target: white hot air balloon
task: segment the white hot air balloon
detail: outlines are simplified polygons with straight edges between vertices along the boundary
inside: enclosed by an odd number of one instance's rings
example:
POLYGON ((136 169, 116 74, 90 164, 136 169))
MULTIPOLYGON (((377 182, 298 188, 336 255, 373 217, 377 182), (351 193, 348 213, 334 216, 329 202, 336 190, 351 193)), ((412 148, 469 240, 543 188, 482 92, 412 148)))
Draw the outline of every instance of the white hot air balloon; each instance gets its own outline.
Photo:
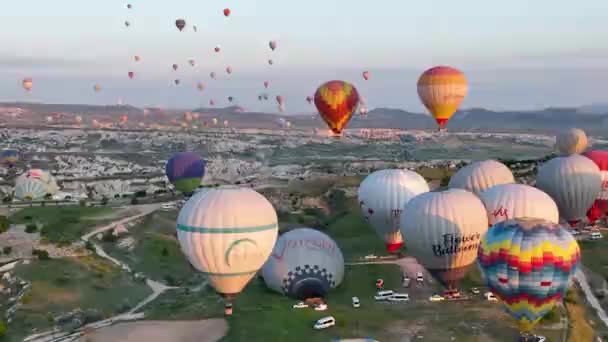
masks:
POLYGON ((229 122, 228 120, 224 120, 223 124, 224 128, 228 128, 229 126, 229 122))
POLYGON ((578 154, 583 153, 587 149, 588 145, 588 140, 586 135, 584 131, 580 129, 576 128, 572 128, 561 132, 556 136, 556 149, 561 155, 565 155, 578 154))
POLYGON ((226 314, 232 314, 231 299, 238 295, 269 257, 277 239, 278 229, 277 215, 271 203, 263 196, 251 189, 228 186, 197 193, 188 200, 180 212, 177 221, 177 236, 183 252, 194 267, 207 275, 212 286, 227 299, 226 314))
POLYGON ((406 244, 409 253, 417 259, 434 277, 451 290, 455 289, 459 280, 463 278, 471 264, 476 260, 478 248, 482 237, 488 229, 488 221, 485 207, 479 198, 471 192, 460 189, 450 189, 445 191, 424 193, 415 197, 406 204, 402 213, 401 232, 406 238, 406 244))
POLYGON ((31 169, 19 176, 15 181, 15 197, 20 199, 37 200, 43 199, 47 195, 53 195, 57 193, 59 189, 55 180, 54 177, 47 172, 39 169, 31 169))
POLYGON ((336 243, 326 234, 310 228, 298 228, 281 235, 276 244, 270 257, 262 269, 264 281, 270 289, 290 297, 301 299, 325 297, 329 290, 338 286, 342 282, 344 274, 344 261, 342 253, 336 243))
POLYGON ((422 193, 429 191, 429 185, 423 177, 415 172, 407 170, 390 169, 377 171, 367 176, 360 185, 358 192, 358 198, 360 207, 365 218, 376 232, 385 242, 389 252, 395 252, 404 244, 400 230, 401 216, 402 210, 405 204, 414 197, 422 193))
POLYGON ((218 123, 218 119, 217 118, 213 118, 212 121, 213 125, 217 125, 218 123))
POLYGON ((448 187, 451 188, 458 188, 470 191, 478 195, 483 191, 493 186, 500 184, 505 184, 516 183, 513 175, 509 168, 500 162, 493 160, 487 160, 485 161, 475 162, 460 169, 450 179, 448 187))
POLYGON ((555 223, 559 223, 559 213, 557 205, 553 199, 546 193, 536 188, 527 185, 519 184, 499 184, 488 189, 482 192, 479 196, 486 208, 489 224, 491 226, 499 222, 510 219, 521 218, 530 218, 543 219, 555 223))
POLYGON ((591 207, 601 190, 601 173, 598 167, 592 160, 578 154, 574 154, 566 157, 558 157, 550 160, 542 165, 539 169, 536 181, 536 186, 551 196, 557 204, 561 217, 568 221, 574 227, 582 218, 586 217, 587 210, 591 207))

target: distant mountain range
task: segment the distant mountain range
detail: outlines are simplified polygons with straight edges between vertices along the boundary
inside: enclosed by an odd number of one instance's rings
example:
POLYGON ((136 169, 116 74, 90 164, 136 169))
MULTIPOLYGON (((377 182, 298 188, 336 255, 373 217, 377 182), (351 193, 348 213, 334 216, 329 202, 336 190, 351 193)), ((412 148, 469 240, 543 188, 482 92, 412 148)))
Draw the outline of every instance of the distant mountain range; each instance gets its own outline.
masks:
MULTIPOLYGON (((552 132, 571 127, 579 127, 593 134, 603 134, 608 127, 608 104, 596 104, 577 108, 550 108, 534 111, 493 111, 481 108, 473 108, 457 112, 446 127, 452 130, 467 130, 495 132, 521 131, 552 132)), ((294 127, 324 127, 323 121, 313 114, 285 115, 257 112, 243 112, 241 108, 235 106, 222 108, 198 108, 190 111, 200 113, 202 121, 216 118, 229 121, 231 127, 246 128, 279 128, 279 119, 289 120, 294 127)), ((129 114, 129 121, 143 120, 144 109, 128 105, 96 106, 90 105, 24 103, 0 103, 0 108, 20 107, 30 113, 34 118, 39 117, 44 121, 44 116, 59 112, 93 118, 101 118, 105 117, 109 120, 115 120, 118 115, 129 114)), ((348 127, 355 128, 435 129, 437 127, 433 118, 426 114, 414 113, 398 109, 377 108, 370 111, 366 116, 354 115, 348 127)), ((148 108, 149 120, 176 117, 180 119, 183 111, 148 108)))

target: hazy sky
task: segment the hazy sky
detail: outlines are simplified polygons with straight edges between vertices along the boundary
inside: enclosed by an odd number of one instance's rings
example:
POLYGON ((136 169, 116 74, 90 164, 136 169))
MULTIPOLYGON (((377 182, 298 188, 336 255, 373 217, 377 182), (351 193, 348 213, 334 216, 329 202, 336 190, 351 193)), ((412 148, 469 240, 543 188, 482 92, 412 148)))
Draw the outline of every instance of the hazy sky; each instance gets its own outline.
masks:
POLYGON ((427 68, 439 64, 451 65, 465 71, 470 83, 470 93, 463 106, 496 109, 525 109, 553 106, 577 105, 608 101, 605 85, 608 79, 608 0, 519 0, 499 1, 477 0, 433 0, 415 1, 393 0, 311 0, 301 1, 257 0, 208 1, 198 0, 132 0, 133 9, 127 9, 125 0, 31 0, 27 1, 6 1, 0 15, 0 101, 20 100, 50 102, 110 104, 121 97, 125 104, 189 107, 205 104, 212 98, 222 106, 230 94, 247 109, 276 111, 275 95, 285 96, 288 111, 314 110, 304 100, 324 81, 337 78, 354 82, 372 107, 385 106, 421 111, 415 86, 418 75, 427 68), (272 100, 262 104, 256 100, 266 79, 272 84, 268 92, 272 100), (20 86, 22 77, 33 77, 34 91, 27 95, 20 86), (175 18, 184 18, 189 26, 181 34, 174 26, 175 18), (277 40, 279 46, 274 53, 267 47, 270 39, 277 40), (372 78, 366 82, 360 77, 363 70, 371 70, 372 78), (201 94, 195 87, 200 80, 208 87, 201 94), (224 7, 232 8, 232 15, 226 19, 222 13, 224 7), (104 89, 96 95, 92 89, 97 81, 104 89), (212 70, 218 74, 218 81, 212 81, 208 75, 212 70), (136 72, 135 81, 128 80, 127 71, 136 72), (235 70, 229 77, 224 70, 229 64, 235 70), (193 68, 187 62, 191 57, 199 64, 193 68), (221 44, 222 52, 216 55, 212 49, 221 44), (181 65, 176 73, 171 68, 173 62, 181 65), (132 55, 140 55, 143 61, 135 63, 132 55), (181 79, 181 86, 172 85, 175 78, 181 79), (131 22, 131 28, 124 27, 125 19, 131 22), (271 66, 266 62, 270 57, 276 62, 271 66))

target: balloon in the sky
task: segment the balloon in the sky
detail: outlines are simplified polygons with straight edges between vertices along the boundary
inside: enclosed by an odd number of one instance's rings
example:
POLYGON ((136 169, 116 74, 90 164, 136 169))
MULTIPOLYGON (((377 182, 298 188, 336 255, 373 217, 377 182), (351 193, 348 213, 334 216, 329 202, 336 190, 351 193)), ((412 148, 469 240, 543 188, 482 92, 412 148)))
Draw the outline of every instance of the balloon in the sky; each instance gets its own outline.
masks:
POLYGON ((407 170, 393 169, 387 169, 374 172, 367 176, 360 185, 358 191, 358 200, 362 213, 366 220, 372 227, 380 238, 386 243, 386 247, 389 252, 393 252, 399 249, 403 244, 403 240, 400 229, 401 219, 401 215, 404 205, 417 195, 429 191, 429 186, 425 179, 415 172, 407 170))
POLYGON ((516 319, 522 331, 528 331, 558 303, 564 299, 580 260, 580 251, 577 242, 565 228, 555 223, 539 219, 522 218, 500 222, 492 227, 483 238, 478 253, 478 262, 484 274, 487 286, 502 302, 509 314, 516 319))
POLYGON ((212 121, 213 125, 217 125, 218 123, 218 119, 217 118, 213 118, 212 121))
POLYGON ((233 73, 232 72, 232 68, 233 67, 229 66, 226 68, 226 72, 229 74, 233 73))
POLYGON ((531 186, 520 184, 498 184, 480 193, 479 196, 486 208, 489 224, 491 226, 499 222, 516 218, 534 218, 543 219, 555 223, 559 223, 559 213, 557 205, 553 199, 546 193, 538 189, 531 186))
POLYGON ((312 104, 313 100, 313 97, 311 96, 307 96, 306 99, 307 102, 311 104, 312 104))
POLYGON ((94 91, 96 92, 100 92, 101 90, 101 85, 97 84, 95 84, 94 87, 94 91))
POLYGON ((331 130, 336 134, 340 134, 352 116, 359 102, 359 95, 356 88, 352 84, 342 81, 334 80, 325 83, 318 88, 314 97, 314 102, 320 114, 331 130))
POLYGON ((175 22, 176 27, 181 31, 185 28, 186 24, 185 20, 183 19, 177 19, 175 22))
POLYGON ((267 260, 271 253, 277 239, 278 229, 277 215, 271 203, 259 193, 247 188, 222 187, 199 192, 189 199, 181 210, 177 219, 177 236, 183 252, 194 267, 208 276, 208 280, 215 290, 229 301, 238 295, 267 260))
POLYGON ((142 59, 141 58, 139 55, 135 55, 134 58, 135 61, 138 62, 142 59))
POLYGON ((284 99, 283 96, 279 95, 277 95, 276 98, 276 100, 279 105, 284 103, 284 99))
POLYGON ((275 50, 277 46, 277 42, 273 40, 272 39, 269 43, 269 45, 270 49, 274 51, 275 50))
POLYGON ((216 79, 216 73, 215 72, 211 72, 210 75, 210 76, 212 79, 216 79))
POLYGON ((215 102, 212 98, 209 102, 210 105, 213 106, 215 105, 215 102))
POLYGON ((228 120, 224 120, 223 125, 226 129, 229 125, 229 121, 228 120))
POLYGON ((214 49, 215 52, 218 53, 220 52, 221 48, 218 44, 214 49))
MULTIPOLYGON (((601 173, 602 181, 601 186, 601 190, 593 205, 593 207, 598 213, 600 217, 608 213, 608 151, 603 151, 595 150, 593 151, 588 151, 583 154, 586 157, 592 160, 599 168, 601 173)), ((593 218, 591 221, 595 221, 593 218)))
POLYGON ((578 221, 586 216, 586 213, 591 207, 601 190, 602 176, 599 168, 593 161, 586 157, 576 154, 565 157, 559 157, 552 159, 545 163, 539 168, 536 181, 536 187, 542 190, 548 194, 554 199, 558 206, 561 217, 569 221, 570 224, 575 225, 578 221))
POLYGON ((280 106, 278 107, 280 112, 285 112, 286 108, 285 104, 281 103, 283 104, 278 105, 280 106))
POLYGON ((265 88, 268 88, 269 86, 269 82, 268 81, 264 81, 264 83, 263 83, 265 88))
POLYGON ((83 120, 81 116, 76 116, 74 119, 75 123, 79 125, 80 124, 81 124, 83 120))
POLYGON ((200 82, 197 84, 197 87, 199 91, 203 91, 204 89, 204 84, 200 82))
POLYGON ((33 87, 33 82, 32 78, 26 78, 22 80, 22 85, 25 90, 29 92, 33 87))
POLYGON ((193 27, 194 32, 197 32, 197 27, 195 24, 193 27))
POLYGON ((417 84, 417 90, 421 101, 430 112, 442 129, 458 108, 466 96, 468 91, 468 86, 467 81, 463 73, 456 69, 445 66, 439 66, 426 70, 420 77, 417 84))
POLYGON ((364 71, 362 75, 365 80, 368 80, 370 77, 370 72, 368 71, 364 71))
POLYGON ((452 176, 449 182, 449 188, 461 188, 472 192, 478 195, 481 192, 489 188, 499 184, 506 184, 515 183, 515 179, 509 168, 500 162, 493 160, 487 160, 485 161, 475 162, 460 169, 452 176))
POLYGON ((325 297, 330 290, 340 285, 344 275, 344 259, 339 247, 330 237, 319 231, 308 228, 298 228, 283 234, 278 239, 270 256, 262 268, 262 275, 265 283, 270 289, 293 298, 302 299, 325 297))
POLYGON ((407 249, 434 277, 451 290, 455 289, 459 280, 464 277, 470 265, 475 261, 480 240, 483 235, 488 229, 488 221, 485 207, 476 195, 463 189, 450 189, 445 191, 423 193, 410 200, 405 206, 401 215, 401 231, 406 240, 407 249))
POLYGON ((195 66, 196 62, 194 59, 190 59, 189 62, 189 63, 191 66, 195 66))
POLYGON ((11 149, 6 149, 1 151, 0 158, 1 164, 6 166, 10 168, 14 167, 19 159, 19 154, 17 150, 11 149))
POLYGON ((191 152, 179 152, 172 156, 172 158, 167 162, 165 170, 167 177, 177 190, 189 195, 200 186, 205 173, 205 162, 197 153, 191 152))
POLYGON ((122 115, 120 118, 120 124, 123 125, 127 123, 128 121, 128 116, 126 115, 122 115))
POLYGON ((269 59, 268 62, 269 65, 273 65, 274 63, 272 59, 269 59))
POLYGON ((180 80, 179 79, 175 79, 174 81, 175 85, 179 85, 180 84, 180 80))
POLYGON ((127 4, 127 8, 130 9, 132 9, 132 5, 131 4, 127 4))
POLYGON ((133 79, 135 74, 133 73, 135 72, 128 72, 128 75, 130 79, 133 79))
POLYGON ((128 27, 130 26, 130 22, 129 21, 125 21, 125 26, 128 27))
POLYGON ((231 12, 232 11, 228 8, 225 8, 223 11, 224 16, 226 17, 230 16, 231 12))
POLYGON ((229 102, 232 102, 233 101, 233 97, 231 96, 228 97, 229 102))
POLYGON ((588 140, 586 135, 584 131, 580 129, 576 128, 572 128, 561 132, 556 136, 556 148, 561 155, 565 155, 578 154, 583 153, 587 149, 588 145, 588 140))
POLYGON ((173 64, 172 67, 175 72, 178 68, 178 65, 177 64, 173 64))

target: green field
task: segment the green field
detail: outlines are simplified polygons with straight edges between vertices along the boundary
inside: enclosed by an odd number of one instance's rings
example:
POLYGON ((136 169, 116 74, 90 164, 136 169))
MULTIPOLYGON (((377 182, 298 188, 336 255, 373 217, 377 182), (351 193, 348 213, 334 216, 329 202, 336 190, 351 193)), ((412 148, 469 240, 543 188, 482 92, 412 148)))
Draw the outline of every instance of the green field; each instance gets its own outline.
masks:
POLYGON ((119 270, 112 264, 102 259, 92 256, 87 257, 56 259, 45 261, 34 261, 28 265, 19 265, 16 271, 16 275, 31 283, 31 288, 22 299, 22 304, 9 328, 9 337, 7 341, 21 341, 24 336, 31 334, 33 328, 43 331, 50 327, 49 317, 54 314, 60 314, 79 308, 83 310, 96 309, 105 317, 109 317, 118 313, 125 312, 151 293, 150 289, 143 283, 132 280, 131 276, 119 270))
POLYGON ((103 216, 108 215, 112 213, 112 209, 108 208, 90 207, 34 207, 21 210, 14 215, 10 217, 11 222, 17 224, 37 224, 41 229, 41 237, 49 242, 64 245, 76 241, 93 227, 104 223, 103 216))

